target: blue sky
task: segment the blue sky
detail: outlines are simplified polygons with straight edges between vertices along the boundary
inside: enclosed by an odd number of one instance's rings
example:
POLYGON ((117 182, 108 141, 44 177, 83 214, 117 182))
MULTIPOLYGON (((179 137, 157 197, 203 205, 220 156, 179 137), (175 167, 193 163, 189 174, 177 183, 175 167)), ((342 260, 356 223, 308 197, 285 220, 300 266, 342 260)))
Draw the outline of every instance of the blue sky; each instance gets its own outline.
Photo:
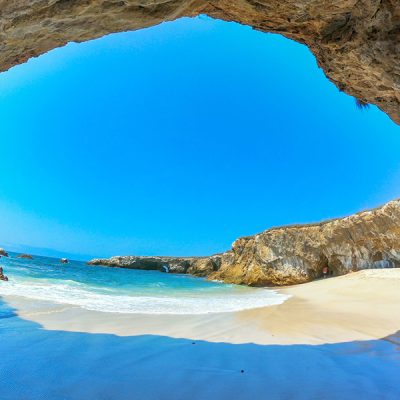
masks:
POLYGON ((112 35, 84 44, 69 44, 0 75, 1 162, 0 213, 0 246, 52 254, 49 248, 80 257, 125 254, 203 255, 226 250, 237 237, 252 234, 276 225, 314 221, 347 214, 377 205, 400 196, 400 128, 375 107, 358 111, 352 98, 340 92, 325 77, 307 48, 280 36, 256 32, 247 27, 201 17, 194 19, 183 19, 140 31, 112 35))

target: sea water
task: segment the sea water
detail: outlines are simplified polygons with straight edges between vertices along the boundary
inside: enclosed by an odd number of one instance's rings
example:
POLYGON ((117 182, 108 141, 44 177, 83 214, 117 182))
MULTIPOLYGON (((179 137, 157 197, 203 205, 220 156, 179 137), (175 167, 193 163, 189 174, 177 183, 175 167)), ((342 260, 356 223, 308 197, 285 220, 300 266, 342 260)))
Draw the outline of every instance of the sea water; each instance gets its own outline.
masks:
POLYGON ((266 288, 253 288, 210 281, 186 275, 164 273, 157 271, 145 271, 87 265, 79 261, 71 261, 67 264, 62 264, 58 259, 36 256, 32 260, 17 258, 16 254, 11 253, 9 258, 1 257, 0 264, 9 278, 8 282, 0 281, 0 295, 13 295, 31 299, 78 306, 88 310, 117 313, 168 314, 199 314, 231 312, 279 304, 286 300, 287 296, 266 288))

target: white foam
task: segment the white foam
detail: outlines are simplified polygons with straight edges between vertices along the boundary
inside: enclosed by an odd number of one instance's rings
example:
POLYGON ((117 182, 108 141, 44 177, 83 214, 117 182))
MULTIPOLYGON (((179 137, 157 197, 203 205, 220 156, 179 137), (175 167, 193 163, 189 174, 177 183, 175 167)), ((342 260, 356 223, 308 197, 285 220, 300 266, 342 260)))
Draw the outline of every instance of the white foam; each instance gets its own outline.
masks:
POLYGON ((251 289, 232 294, 219 294, 175 296, 137 296, 100 294, 81 287, 58 283, 42 283, 31 281, 18 282, 14 281, 0 283, 0 295, 9 295, 20 296, 31 299, 49 301, 57 303, 75 305, 91 311, 118 313, 151 314, 201 314, 231 312, 280 304, 290 297, 268 289, 251 289))

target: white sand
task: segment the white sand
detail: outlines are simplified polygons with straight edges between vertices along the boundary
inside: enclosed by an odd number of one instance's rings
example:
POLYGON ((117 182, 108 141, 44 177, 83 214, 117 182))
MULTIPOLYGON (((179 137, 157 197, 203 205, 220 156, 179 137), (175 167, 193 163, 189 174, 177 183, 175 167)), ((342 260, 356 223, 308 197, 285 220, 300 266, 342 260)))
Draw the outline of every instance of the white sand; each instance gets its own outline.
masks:
POLYGON ((16 297, 3 299, 10 309, 0 321, 0 400, 69 399, 116 399, 208 399, 400 399, 400 337, 397 333, 400 329, 400 270, 372 270, 283 289, 293 297, 282 305, 236 313, 189 316, 126 315, 86 311, 72 306, 30 301, 16 297))

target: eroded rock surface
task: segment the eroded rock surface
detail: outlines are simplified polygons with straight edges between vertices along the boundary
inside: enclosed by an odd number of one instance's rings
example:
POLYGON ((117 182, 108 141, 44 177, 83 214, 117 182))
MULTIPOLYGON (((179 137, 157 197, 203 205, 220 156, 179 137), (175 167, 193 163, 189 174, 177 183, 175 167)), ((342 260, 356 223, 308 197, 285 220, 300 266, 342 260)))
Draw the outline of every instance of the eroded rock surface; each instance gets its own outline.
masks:
POLYGON ((186 273, 221 280, 225 282, 258 286, 287 285, 306 282, 321 277, 324 267, 329 267, 329 275, 340 275, 363 269, 374 268, 400 267, 400 200, 394 200, 377 209, 366 211, 347 217, 314 224, 289 226, 270 229, 256 235, 238 239, 232 244, 232 249, 222 254, 202 258, 190 257, 185 258, 163 257, 116 257, 92 260, 89 264, 114 266, 128 268, 164 270, 165 265, 169 268, 169 272, 186 273))
POLYGON ((234 21, 251 26, 260 31, 278 33, 307 45, 316 57, 319 65, 331 81, 341 90, 367 103, 375 104, 389 115, 395 122, 400 123, 400 2, 396 0, 339 0, 335 1, 317 0, 217 0, 213 1, 195 0, 22 0, 16 1, 0 0, 0 70, 4 71, 33 57, 70 42, 82 42, 115 32, 140 29, 182 17, 203 14, 228 21, 234 21))

